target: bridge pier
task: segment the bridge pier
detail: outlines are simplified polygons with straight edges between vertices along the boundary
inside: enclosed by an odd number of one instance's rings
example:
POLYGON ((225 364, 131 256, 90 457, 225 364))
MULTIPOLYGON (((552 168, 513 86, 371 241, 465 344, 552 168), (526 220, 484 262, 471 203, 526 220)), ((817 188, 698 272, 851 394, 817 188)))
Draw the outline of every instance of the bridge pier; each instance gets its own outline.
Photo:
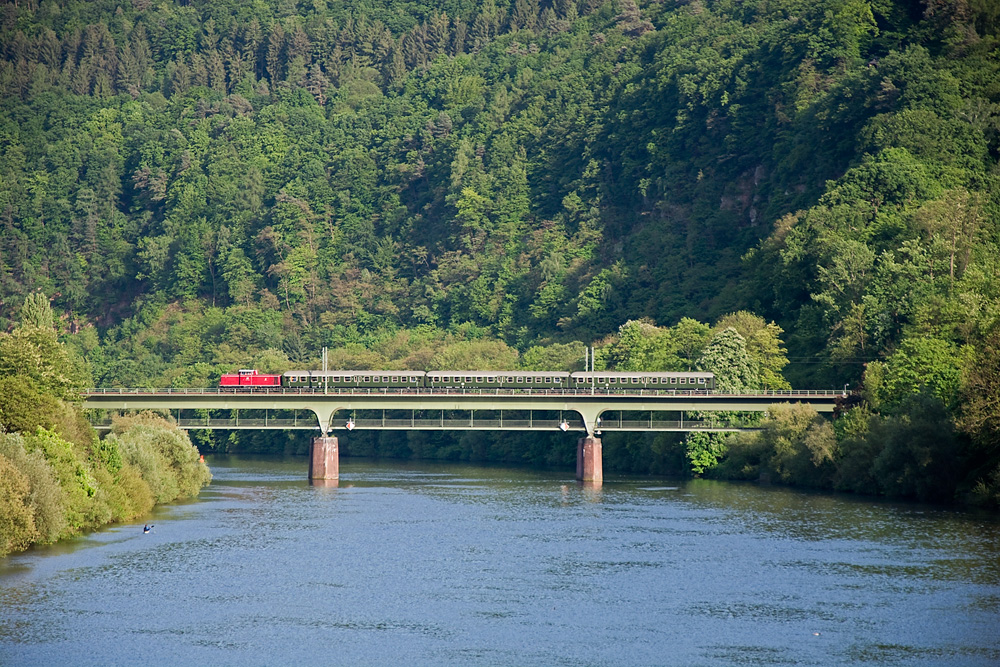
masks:
POLYGON ((310 457, 309 476, 309 481, 328 480, 339 480, 339 451, 337 438, 324 436, 312 438, 310 457))
POLYGON ((603 483, 603 460, 601 439, 589 434, 578 440, 577 455, 577 472, 576 477, 578 481, 603 483))

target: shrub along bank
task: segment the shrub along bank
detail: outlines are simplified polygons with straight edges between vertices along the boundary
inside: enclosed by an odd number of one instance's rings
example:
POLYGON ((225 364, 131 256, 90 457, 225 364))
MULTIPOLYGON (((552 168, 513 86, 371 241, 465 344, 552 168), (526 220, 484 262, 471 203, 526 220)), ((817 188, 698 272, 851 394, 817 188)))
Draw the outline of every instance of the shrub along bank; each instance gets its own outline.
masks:
POLYGON ((25 549, 34 544, 46 544, 112 523, 128 521, 148 513, 155 504, 193 496, 211 479, 210 473, 184 431, 157 416, 138 416, 116 422, 113 432, 102 440, 91 431, 90 438, 70 440, 60 433, 39 426, 34 433, 0 433, 0 556, 25 549))
POLYGON ((57 341, 47 300, 42 295, 26 300, 21 325, 11 333, 0 334, 0 442, 0 556, 75 535, 110 523, 127 521, 148 513, 155 504, 195 495, 212 477, 186 433, 158 416, 144 415, 116 420, 109 435, 100 440, 83 415, 76 398, 88 379, 78 359, 57 341))

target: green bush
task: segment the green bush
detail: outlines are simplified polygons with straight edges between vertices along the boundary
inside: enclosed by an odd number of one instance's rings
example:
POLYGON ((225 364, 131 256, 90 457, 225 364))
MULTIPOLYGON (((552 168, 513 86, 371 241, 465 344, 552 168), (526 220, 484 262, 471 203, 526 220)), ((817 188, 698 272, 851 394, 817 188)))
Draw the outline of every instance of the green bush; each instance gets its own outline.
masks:
POLYGON ((0 454, 0 557, 26 548, 37 539, 38 533, 29 505, 30 483, 27 477, 6 457, 0 454))
POLYGON ((185 432, 161 417, 147 412, 138 416, 119 418, 113 422, 112 433, 106 438, 119 450, 124 461, 136 467, 149 486, 156 503, 169 502, 178 498, 195 496, 211 479, 211 475, 185 432))
POLYGON ((35 526, 38 534, 34 541, 40 543, 51 543, 58 539, 66 530, 67 524, 62 490, 54 470, 41 451, 27 452, 22 436, 15 434, 0 435, 0 454, 8 459, 28 481, 30 489, 26 502, 32 513, 35 526))

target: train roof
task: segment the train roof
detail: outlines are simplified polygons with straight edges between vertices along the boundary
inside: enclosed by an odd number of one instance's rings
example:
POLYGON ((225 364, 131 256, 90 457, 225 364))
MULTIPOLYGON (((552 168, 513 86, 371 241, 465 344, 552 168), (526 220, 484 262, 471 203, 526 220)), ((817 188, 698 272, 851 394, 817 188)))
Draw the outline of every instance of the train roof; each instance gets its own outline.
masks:
POLYGON ((355 376, 361 375, 364 376, 387 375, 394 376, 414 376, 421 377, 425 375, 425 371, 409 370, 358 370, 330 370, 326 371, 318 370, 306 370, 288 371, 283 374, 285 376, 296 376, 307 375, 312 377, 355 376))
POLYGON ((682 377, 705 378, 714 377, 714 374, 710 372, 655 372, 651 371, 643 372, 594 371, 588 372, 577 371, 570 375, 575 378, 585 378, 610 377, 622 378, 663 377, 682 377))
POLYGON ((476 370, 438 370, 426 372, 428 377, 454 376, 495 377, 551 377, 555 376, 562 377, 569 377, 569 371, 535 371, 513 370, 490 371, 476 370))

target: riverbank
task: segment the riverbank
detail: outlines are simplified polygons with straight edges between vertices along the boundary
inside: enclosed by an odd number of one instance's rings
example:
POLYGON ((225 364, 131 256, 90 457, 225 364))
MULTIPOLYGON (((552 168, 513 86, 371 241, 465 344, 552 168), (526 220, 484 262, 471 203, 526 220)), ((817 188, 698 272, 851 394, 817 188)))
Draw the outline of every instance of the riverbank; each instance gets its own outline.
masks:
POLYGON ((32 433, 0 433, 0 557, 26 549, 34 544, 48 544, 110 524, 129 521, 148 514, 155 505, 193 496, 211 480, 211 473, 185 432, 159 416, 142 415, 117 419, 110 434, 100 440, 75 408, 65 407, 74 428, 61 428, 58 432, 40 426, 32 433))

